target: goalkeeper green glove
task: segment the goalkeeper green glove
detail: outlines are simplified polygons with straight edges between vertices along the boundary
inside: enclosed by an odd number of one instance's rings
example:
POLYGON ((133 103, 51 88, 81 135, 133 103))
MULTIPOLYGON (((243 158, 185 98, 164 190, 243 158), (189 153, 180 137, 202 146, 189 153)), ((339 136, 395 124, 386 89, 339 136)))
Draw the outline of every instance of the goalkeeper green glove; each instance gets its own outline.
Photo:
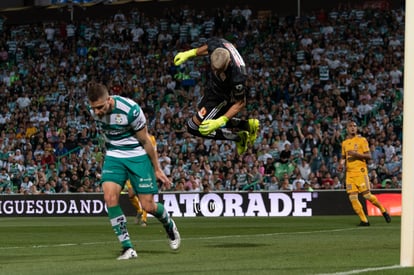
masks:
POLYGON ((221 127, 225 126, 229 119, 227 117, 223 116, 222 116, 217 119, 212 119, 203 121, 200 126, 199 128, 199 132, 203 135, 207 135, 213 132, 217 129, 221 127))
POLYGON ((187 50, 189 51, 179 52, 174 58, 174 63, 176 66, 180 65, 186 61, 188 59, 196 56, 197 51, 196 47, 195 49, 187 50))

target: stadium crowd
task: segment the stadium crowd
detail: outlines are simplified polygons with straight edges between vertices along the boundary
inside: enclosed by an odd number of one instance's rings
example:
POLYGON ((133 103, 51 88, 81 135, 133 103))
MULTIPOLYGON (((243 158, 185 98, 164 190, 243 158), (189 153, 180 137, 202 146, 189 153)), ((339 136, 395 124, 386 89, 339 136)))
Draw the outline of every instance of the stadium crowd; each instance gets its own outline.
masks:
POLYGON ((1 21, 0 64, 0 164, 0 193, 5 194, 24 194, 86 192, 101 192, 99 181, 104 150, 104 143, 99 129, 89 117, 85 101, 86 84, 94 79, 109 85, 112 94, 120 94, 136 100, 147 114, 150 133, 156 137, 159 160, 165 172, 172 180, 173 186, 160 186, 160 191, 201 192, 247 190, 290 190, 343 189, 344 172, 338 168, 346 121, 351 118, 357 121, 361 133, 370 143, 372 155, 369 168, 373 188, 401 188, 402 174, 402 147, 404 36, 404 10, 376 10, 342 5, 330 11, 321 10, 299 17, 291 16, 281 17, 273 12, 251 10, 248 6, 214 9, 209 13, 184 6, 176 10, 166 9, 160 18, 148 17, 137 9, 126 12, 119 11, 105 20, 86 18, 79 22, 51 22, 35 25, 7 25, 7 18, 1 21), (207 59, 192 60, 175 67, 172 60, 177 52, 199 46, 210 36, 223 37, 235 43, 248 65, 248 101, 246 110, 238 115, 258 118, 261 124, 259 137, 246 153, 239 157, 233 143, 198 138, 187 133, 185 123, 196 109, 196 105, 203 93, 207 59))

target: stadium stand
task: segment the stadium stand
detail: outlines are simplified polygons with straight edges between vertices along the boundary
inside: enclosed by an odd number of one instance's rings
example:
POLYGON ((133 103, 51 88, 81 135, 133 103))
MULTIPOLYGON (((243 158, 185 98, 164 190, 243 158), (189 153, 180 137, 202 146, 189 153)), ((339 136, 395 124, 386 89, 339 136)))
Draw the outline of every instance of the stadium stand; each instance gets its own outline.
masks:
POLYGON ((357 120, 362 133, 369 139, 373 155, 369 167, 373 188, 401 188, 404 49, 404 9, 375 9, 349 5, 340 5, 329 10, 316 10, 298 17, 280 15, 270 10, 250 10, 249 6, 229 6, 207 12, 184 5, 178 9, 166 8, 160 16, 150 16, 136 7, 127 11, 115 10, 106 18, 85 18, 71 22, 58 20, 32 25, 8 23, 7 17, 2 17, 0 32, 3 38, 0 43, 0 138, 0 192, 7 194, 65 193, 70 192, 101 192, 99 183, 104 146, 99 129, 90 120, 85 107, 86 81, 99 80, 109 85, 112 93, 132 97, 146 110, 150 132, 157 137, 157 147, 164 170, 174 182, 174 186, 162 186, 161 191, 187 191, 208 192, 232 190, 309 190, 343 188, 344 174, 337 166, 340 155, 340 143, 344 137, 344 123, 349 117, 357 120), (239 116, 254 116, 262 122, 259 137, 243 156, 238 156, 233 144, 192 137, 185 130, 185 121, 191 116, 197 102, 203 94, 204 74, 207 64, 205 60, 197 60, 178 67, 173 65, 174 54, 178 51, 199 45, 211 35, 221 36, 237 44, 249 67, 248 83, 250 88, 247 109, 239 116))

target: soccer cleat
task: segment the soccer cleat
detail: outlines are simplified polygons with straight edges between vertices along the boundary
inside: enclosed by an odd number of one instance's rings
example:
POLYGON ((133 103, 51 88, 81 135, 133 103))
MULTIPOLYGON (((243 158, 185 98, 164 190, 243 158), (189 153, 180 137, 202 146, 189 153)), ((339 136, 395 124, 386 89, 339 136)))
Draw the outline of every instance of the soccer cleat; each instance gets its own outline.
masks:
POLYGON ((138 257, 137 252, 132 248, 124 248, 121 254, 117 259, 118 260, 126 260, 136 258, 138 257))
POLYGON ((236 141, 236 146, 238 154, 241 155, 245 152, 246 152, 249 138, 249 132, 245 131, 241 131, 237 133, 240 138, 240 141, 236 141))
POLYGON ((390 223, 391 222, 391 218, 387 211, 383 212, 382 214, 384 217, 387 223, 390 223))
POLYGON ((137 213, 137 215, 136 215, 134 223, 137 224, 142 224, 142 214, 141 213, 137 213))
POLYGON ((170 248, 173 250, 178 250, 180 246, 181 240, 181 238, 175 223, 172 219, 172 227, 166 230, 169 241, 170 248))
POLYGON ((359 225, 360 226, 370 226, 370 223, 369 222, 365 222, 361 221, 359 225))
POLYGON ((141 227, 145 227, 147 226, 147 222, 145 221, 144 220, 143 214, 142 213, 138 213, 135 218, 135 219, 134 223, 143 226, 141 227))
POLYGON ((257 138, 258 131, 259 127, 259 120, 257 119, 250 119, 248 120, 249 126, 249 141, 250 145, 254 145, 254 143, 257 138))

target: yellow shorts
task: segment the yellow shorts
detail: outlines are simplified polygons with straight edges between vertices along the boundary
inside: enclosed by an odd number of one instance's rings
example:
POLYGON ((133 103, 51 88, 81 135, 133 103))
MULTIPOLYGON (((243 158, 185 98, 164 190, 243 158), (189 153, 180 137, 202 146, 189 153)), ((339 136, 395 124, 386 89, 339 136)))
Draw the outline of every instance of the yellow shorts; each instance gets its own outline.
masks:
POLYGON ((356 175, 347 176, 346 179, 346 189, 347 193, 354 193, 356 192, 361 193, 365 191, 369 191, 369 178, 367 174, 356 175))

